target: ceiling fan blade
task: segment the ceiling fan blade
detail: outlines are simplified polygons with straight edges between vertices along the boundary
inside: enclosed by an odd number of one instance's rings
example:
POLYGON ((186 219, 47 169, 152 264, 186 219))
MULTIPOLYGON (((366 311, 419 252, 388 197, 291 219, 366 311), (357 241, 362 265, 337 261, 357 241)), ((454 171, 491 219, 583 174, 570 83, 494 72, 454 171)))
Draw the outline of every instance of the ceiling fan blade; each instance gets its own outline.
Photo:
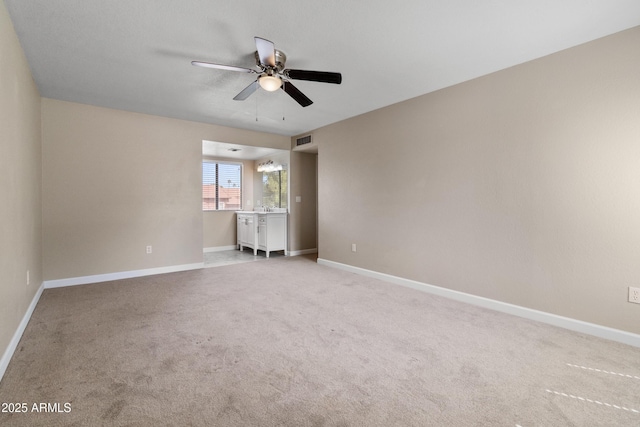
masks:
POLYGON ((267 66, 276 67, 275 56, 275 48, 274 43, 268 40, 259 37, 255 37, 255 41, 258 54, 261 64, 267 66))
POLYGON ((247 73, 257 73, 257 71, 252 69, 241 67, 211 63, 198 61, 192 61, 191 63, 192 65, 201 67, 219 69, 231 71, 235 71, 247 73))
POLYGON ((303 80, 327 83, 340 84, 342 80, 341 73, 331 72, 311 71, 307 70, 287 69, 289 70, 284 70, 284 74, 291 79, 298 80, 303 80))
POLYGON ((258 89, 259 85, 258 81, 256 80, 244 89, 233 98, 235 100, 239 100, 241 101, 246 99, 258 89))
POLYGON ((294 86, 294 85, 287 81, 283 81, 282 89, 288 94, 303 107, 306 107, 312 104, 313 102, 294 86))

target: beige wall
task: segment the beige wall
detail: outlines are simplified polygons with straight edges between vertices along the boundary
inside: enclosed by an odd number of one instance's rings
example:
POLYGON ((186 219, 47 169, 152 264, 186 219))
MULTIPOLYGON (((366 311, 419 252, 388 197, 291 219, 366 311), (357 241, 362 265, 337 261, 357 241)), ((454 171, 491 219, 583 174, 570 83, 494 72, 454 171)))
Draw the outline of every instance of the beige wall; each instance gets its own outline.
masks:
MULTIPOLYGON (((237 239, 236 216, 235 211, 203 211, 203 225, 204 229, 203 244, 203 248, 212 248, 236 245, 237 239)), ((242 188, 243 209, 248 210, 253 210, 254 198, 253 194, 254 180, 254 170, 255 168, 253 160, 244 160, 243 165, 242 188), (251 200, 250 204, 246 203, 251 200)), ((210 157, 205 157, 206 159, 221 160, 227 160, 231 162, 238 162, 238 160, 230 159, 221 159, 210 157)))
POLYGON ((316 130, 313 135, 319 146, 319 257, 640 334, 640 305, 627 303, 627 285, 640 285, 640 51, 640 27, 316 130), (358 252, 351 252, 351 243, 357 243, 358 252))
POLYGON ((40 120, 40 97, 4 4, 0 0, 0 357, 4 353, 42 282, 41 205, 41 143, 40 120), (26 281, 27 269, 30 273, 30 286, 26 281))
POLYGON ((317 249, 317 154, 292 151, 290 157, 290 200, 289 233, 289 250, 294 251, 317 249), (301 196, 301 202, 296 202, 296 196, 301 196))
POLYGON ((203 217, 201 201, 201 167, 203 139, 287 149, 291 141, 286 137, 90 106, 48 99, 42 99, 43 162, 44 278, 50 280, 161 267, 185 265, 203 262, 203 217), (153 245, 153 254, 147 255, 144 248, 153 245))

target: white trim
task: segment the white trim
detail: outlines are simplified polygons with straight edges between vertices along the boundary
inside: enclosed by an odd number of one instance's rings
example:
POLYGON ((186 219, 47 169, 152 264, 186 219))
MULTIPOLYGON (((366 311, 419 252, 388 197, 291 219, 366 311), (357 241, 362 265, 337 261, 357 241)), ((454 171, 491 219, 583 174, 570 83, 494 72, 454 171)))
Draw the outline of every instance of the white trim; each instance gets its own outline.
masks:
POLYGON ((524 307, 487 298, 461 292, 391 275, 361 268, 324 259, 318 258, 317 263, 361 275, 400 285, 466 303, 556 326, 574 331, 607 339, 640 348, 640 335, 596 324, 586 322, 524 307))
POLYGON ((318 252, 316 247, 311 249, 307 249, 294 251, 289 251, 288 254, 290 256, 296 256, 308 254, 313 254, 318 252))
POLYGON ((230 246, 225 246, 211 247, 203 248, 203 253, 217 252, 233 250, 238 249, 238 245, 232 245, 230 246))
POLYGON ((204 268, 204 262, 199 263, 155 268, 120 272, 87 276, 45 281, 44 286, 45 289, 79 285, 103 282, 152 275, 169 273, 197 269, 204 268))
POLYGON ((0 381, 1 381, 12 357, 20 341, 29 321, 36 306, 41 296, 44 289, 44 281, 38 289, 24 315, 2 357, 0 360, 0 381))

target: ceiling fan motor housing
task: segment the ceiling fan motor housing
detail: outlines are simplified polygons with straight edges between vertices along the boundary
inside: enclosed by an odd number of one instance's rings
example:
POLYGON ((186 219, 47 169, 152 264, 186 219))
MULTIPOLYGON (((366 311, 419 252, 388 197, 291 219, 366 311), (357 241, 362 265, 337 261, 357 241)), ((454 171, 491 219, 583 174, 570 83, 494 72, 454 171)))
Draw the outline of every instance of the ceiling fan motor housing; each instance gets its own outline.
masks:
MULTIPOLYGON (((281 73, 284 69, 286 61, 286 56, 281 50, 274 49, 275 57, 275 67, 272 67, 277 73, 281 73)), ((260 59, 258 51, 255 52, 256 65, 261 68, 265 68, 263 64, 260 63, 260 59)), ((272 68, 267 66, 266 68, 272 68)))

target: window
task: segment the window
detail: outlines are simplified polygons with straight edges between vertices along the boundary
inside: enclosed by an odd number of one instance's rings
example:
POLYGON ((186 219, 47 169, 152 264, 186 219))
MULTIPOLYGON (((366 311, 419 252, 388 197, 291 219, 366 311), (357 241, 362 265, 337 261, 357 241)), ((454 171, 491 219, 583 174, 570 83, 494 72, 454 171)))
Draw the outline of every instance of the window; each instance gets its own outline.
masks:
POLYGON ((202 189, 203 211, 224 210, 238 210, 242 209, 242 164, 234 163, 229 163, 205 160, 202 164, 203 170, 202 189))
POLYGON ((263 172, 263 200, 262 204, 264 207, 287 208, 287 169, 282 169, 284 170, 269 172, 263 172))

